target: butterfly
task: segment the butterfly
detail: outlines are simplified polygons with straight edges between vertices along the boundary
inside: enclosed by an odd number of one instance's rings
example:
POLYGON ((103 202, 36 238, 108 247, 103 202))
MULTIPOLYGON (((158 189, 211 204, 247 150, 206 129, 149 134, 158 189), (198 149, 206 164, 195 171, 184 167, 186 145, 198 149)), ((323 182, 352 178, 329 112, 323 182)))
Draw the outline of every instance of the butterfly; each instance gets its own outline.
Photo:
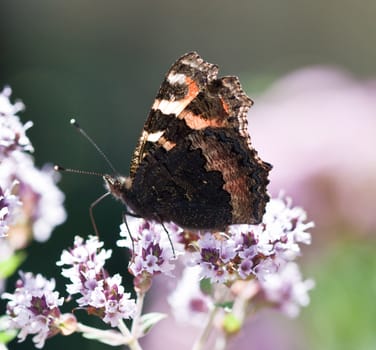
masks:
POLYGON ((238 78, 234 76, 218 77, 218 66, 205 61, 195 52, 190 52, 179 58, 168 71, 161 85, 146 121, 131 161, 129 176, 115 175, 105 175, 104 180, 108 191, 116 198, 122 201, 133 215, 162 223, 171 221, 184 228, 195 229, 220 230, 232 224, 257 224, 261 222, 269 196, 267 192, 268 174, 272 167, 269 163, 262 161, 253 147, 247 128, 247 113, 253 102, 243 91, 238 78))

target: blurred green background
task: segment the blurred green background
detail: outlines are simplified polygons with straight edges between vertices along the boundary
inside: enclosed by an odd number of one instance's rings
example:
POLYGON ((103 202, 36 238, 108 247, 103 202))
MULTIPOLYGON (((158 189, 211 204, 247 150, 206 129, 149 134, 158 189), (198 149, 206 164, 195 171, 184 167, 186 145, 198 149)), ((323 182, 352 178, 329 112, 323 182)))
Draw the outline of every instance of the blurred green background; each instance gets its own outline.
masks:
MULTIPOLYGON (((376 1, 370 0, 357 2, 344 0, 228 1, 145 1, 111 0, 106 1, 0 0, 0 86, 9 85, 13 88, 12 98, 19 98, 26 104, 26 111, 20 115, 23 121, 32 120, 35 126, 27 132, 35 148, 35 161, 40 166, 48 161, 77 169, 108 172, 108 167, 98 154, 69 124, 69 119, 75 117, 109 157, 119 171, 127 175, 131 156, 149 109, 164 74, 172 62, 185 52, 196 50, 207 60, 220 65, 220 74, 240 76, 247 93, 256 100, 278 78, 298 68, 322 64, 340 66, 362 80, 376 76, 376 47, 374 43, 376 31, 376 1)), ((279 349, 376 349, 376 265, 374 231, 360 235, 339 224, 326 232, 319 227, 313 231, 314 247, 306 249, 307 255, 303 269, 306 276, 314 276, 317 288, 312 292, 312 304, 293 322, 270 313, 269 318, 279 317, 279 330, 286 326, 296 340, 288 346, 279 349)), ((21 268, 26 271, 40 272, 47 276, 57 276, 59 270, 54 265, 62 249, 71 245, 75 234, 85 235, 92 232, 88 211, 89 204, 105 192, 100 178, 67 174, 62 176, 60 187, 66 195, 67 222, 56 229, 50 240, 44 244, 34 243, 28 249, 28 259, 21 268)), ((114 247, 122 212, 121 204, 105 199, 95 210, 99 230, 108 247, 114 247)), ((68 338, 56 337, 48 341, 45 349, 65 349, 69 346, 82 349, 109 349, 109 347, 73 336, 68 338)), ((116 251, 109 267, 110 272, 126 271, 126 257, 116 251)), ((10 345, 10 349, 30 349, 32 345, 28 342, 10 345)), ((251 338, 246 348, 253 349, 251 338)), ((264 332, 271 332, 266 325, 264 332)), ((58 281, 62 291, 63 282, 58 281)))

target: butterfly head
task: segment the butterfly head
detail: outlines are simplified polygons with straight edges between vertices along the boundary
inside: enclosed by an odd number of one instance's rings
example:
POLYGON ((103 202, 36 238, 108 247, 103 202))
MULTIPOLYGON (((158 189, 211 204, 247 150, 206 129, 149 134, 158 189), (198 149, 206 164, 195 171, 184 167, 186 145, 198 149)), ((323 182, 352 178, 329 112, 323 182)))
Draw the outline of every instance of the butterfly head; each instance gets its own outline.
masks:
POLYGON ((116 198, 121 200, 124 201, 124 198, 129 190, 130 190, 132 185, 132 181, 131 178, 119 175, 114 176, 105 174, 103 177, 105 184, 106 189, 116 198))

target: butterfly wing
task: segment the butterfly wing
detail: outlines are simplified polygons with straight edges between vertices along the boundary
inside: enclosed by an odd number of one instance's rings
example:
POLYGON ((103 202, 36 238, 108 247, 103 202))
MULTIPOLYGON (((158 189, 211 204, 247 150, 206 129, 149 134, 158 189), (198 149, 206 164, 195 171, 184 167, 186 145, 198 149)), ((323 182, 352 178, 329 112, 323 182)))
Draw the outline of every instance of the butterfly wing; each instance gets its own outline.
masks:
POLYGON ((145 124, 143 131, 131 160, 130 177, 133 178, 139 165, 146 154, 161 146, 168 150, 175 146, 177 142, 193 131, 203 129, 207 127, 224 127, 237 129, 241 136, 246 139, 251 148, 251 144, 247 128, 247 112, 253 102, 243 91, 237 77, 231 76, 217 79, 218 66, 204 61, 195 51, 184 55, 173 64, 162 83, 145 124))
POLYGON ((171 67, 162 83, 145 124, 142 134, 137 145, 131 162, 130 171, 130 177, 134 178, 138 168, 145 155, 153 149, 159 147, 165 142, 164 148, 172 147, 179 138, 180 139, 190 132, 189 128, 182 120, 177 118, 181 113, 197 96, 218 73, 218 69, 216 65, 205 62, 196 52, 190 52, 179 58, 171 67))
POLYGON ((217 79, 217 67, 204 61, 195 53, 190 53, 181 57, 169 70, 162 84, 147 120, 131 164, 131 173, 134 210, 141 216, 162 221, 173 221, 184 227, 195 228, 222 228, 229 224, 238 223, 260 223, 265 207, 269 198, 266 192, 267 176, 271 166, 261 160, 251 145, 251 141, 247 129, 247 113, 252 102, 242 89, 237 77, 225 77, 217 79))
POLYGON ((160 221, 172 221, 185 228, 200 229, 222 229, 230 224, 241 223, 260 223, 264 211, 265 205, 269 198, 266 192, 267 176, 270 166, 266 163, 260 163, 259 158, 249 151, 245 140, 240 138, 234 130, 223 128, 209 128, 202 130, 194 131, 169 151, 161 147, 148 154, 141 163, 133 183, 132 189, 137 205, 136 211, 143 217, 160 221))

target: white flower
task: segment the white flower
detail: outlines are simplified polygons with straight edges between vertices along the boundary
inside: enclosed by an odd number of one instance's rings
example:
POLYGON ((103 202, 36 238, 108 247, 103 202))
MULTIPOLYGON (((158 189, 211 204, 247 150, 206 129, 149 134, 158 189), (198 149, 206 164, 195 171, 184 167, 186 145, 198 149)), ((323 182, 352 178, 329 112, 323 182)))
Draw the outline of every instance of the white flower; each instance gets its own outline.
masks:
POLYGON ((120 274, 113 275, 115 276, 105 278, 103 286, 104 286, 103 291, 97 291, 104 297, 104 301, 103 305, 99 305, 96 307, 104 307, 104 314, 103 321, 110 324, 113 327, 117 326, 120 320, 125 319, 133 318, 135 314, 136 308, 135 300, 130 298, 130 293, 124 293, 124 287, 121 285, 122 281, 120 274))
POLYGON ((10 95, 11 96, 12 92, 11 88, 7 85, 0 93, 0 116, 7 116, 14 115, 21 111, 25 108, 24 104, 20 101, 15 102, 17 103, 12 104, 9 99, 10 95))
MULTIPOLYGON (((32 152, 33 148, 29 139, 26 135, 26 130, 32 126, 31 121, 23 125, 16 113, 24 109, 22 102, 11 103, 9 99, 11 92, 10 88, 6 86, 0 94, 0 186, 3 190, 11 187, 15 180, 18 181, 17 189, 13 194, 18 196, 23 206, 14 222, 18 226, 17 235, 12 241, 16 249, 23 248, 30 240, 30 233, 33 233, 35 239, 39 241, 44 241, 48 239, 54 227, 65 221, 66 215, 65 211, 62 205, 64 198, 63 193, 56 187, 55 180, 56 176, 51 167, 40 170, 35 167, 33 159, 27 152, 32 152)), ((0 231, 7 231, 9 227, 2 221, 0 231)), ((2 210, 0 214, 3 218, 11 212, 5 213, 6 210, 2 210)))
POLYGON ((98 272, 104 265, 106 260, 111 257, 112 251, 110 250, 101 249, 103 246, 103 242, 99 241, 97 236, 89 236, 86 242, 81 236, 75 236, 73 248, 67 250, 63 250, 61 258, 57 263, 58 266, 66 265, 87 264, 90 268, 94 268, 98 272))
POLYGON ((261 288, 264 294, 266 299, 276 305, 277 308, 290 317, 295 317, 299 314, 300 308, 308 305, 310 300, 309 298, 308 291, 314 287, 314 282, 310 279, 303 281, 298 265, 292 262, 288 262, 276 272, 263 275, 263 278, 259 280, 261 288))
MULTIPOLYGON (((62 316, 66 317, 60 313, 59 307, 63 304, 63 298, 59 298, 59 293, 55 291, 55 281, 46 279, 40 274, 36 275, 20 272, 20 278, 16 284, 16 289, 14 294, 6 293, 2 294, 2 299, 8 299, 7 309, 7 313, 9 320, 9 327, 20 331, 18 337, 20 341, 24 341, 27 335, 34 334, 33 341, 37 348, 43 348, 46 339, 60 332, 64 322, 62 316)), ((72 314, 70 319, 75 318, 72 314)))
POLYGON ((105 262, 111 255, 111 250, 102 249, 104 243, 99 241, 97 236, 90 236, 85 242, 83 238, 76 236, 74 242, 74 247, 68 250, 63 251, 57 265, 62 266, 71 266, 62 270, 62 275, 70 279, 72 283, 66 286, 69 294, 81 294, 81 297, 76 300, 79 306, 90 308, 90 313, 101 317, 104 322, 108 323, 113 327, 117 326, 120 320, 133 317, 135 310, 135 301, 130 298, 130 294, 124 292, 124 288, 121 284, 122 280, 120 275, 108 276, 104 268, 105 262))
POLYGON ((228 271, 226 267, 236 255, 236 249, 235 251, 236 244, 231 236, 226 236, 225 234, 217 236, 207 232, 200 236, 200 239, 197 241, 198 251, 192 254, 192 261, 201 266, 201 273, 203 278, 209 278, 214 282, 221 283, 226 281, 229 277, 228 271))
POLYGON ((26 130, 32 126, 32 122, 27 122, 24 126, 21 122, 16 114, 25 108, 21 101, 14 104, 10 102, 9 98, 11 94, 11 89, 7 87, 0 92, 0 160, 8 156, 12 152, 16 150, 33 152, 33 148, 30 141, 26 135, 26 130))
POLYGON ((62 275, 70 280, 72 283, 67 285, 67 292, 71 295, 79 293, 83 296, 76 301, 81 306, 87 306, 92 297, 91 295, 96 288, 101 284, 103 284, 103 268, 105 264, 105 261, 111 257, 112 251, 108 250, 102 249, 103 243, 99 241, 97 236, 91 236, 85 241, 81 236, 76 236, 74 239, 74 246, 68 250, 64 250, 61 255, 60 259, 56 264, 59 266, 70 266, 70 267, 62 269, 62 275))
POLYGON ((204 323, 208 316, 210 310, 214 307, 212 299, 207 295, 205 295, 200 289, 201 269, 198 265, 193 267, 186 267, 183 271, 182 276, 177 286, 168 298, 168 300, 175 318, 179 321, 185 323, 189 323, 200 326, 204 323))
POLYGON ((260 279, 265 274, 277 271, 280 265, 293 260, 300 255, 300 243, 310 244, 310 235, 307 230, 313 227, 313 223, 306 223, 306 214, 300 207, 292 207, 290 199, 280 197, 271 199, 266 208, 262 223, 258 225, 233 225, 229 226, 227 233, 223 232, 218 233, 204 232, 194 235, 181 234, 181 239, 187 247, 195 247, 186 253, 192 258, 186 259, 188 265, 201 265, 201 278, 208 278, 215 283, 234 281, 239 278, 246 279, 255 276, 260 279))
POLYGON ((10 186, 14 180, 18 180, 17 194, 23 204, 22 216, 19 219, 20 222, 30 222, 32 226, 32 231, 35 239, 39 241, 44 241, 48 239, 54 227, 65 221, 66 217, 66 213, 63 206, 64 195, 57 187, 55 183, 55 175, 52 168, 37 169, 34 165, 32 157, 28 154, 17 151, 13 151, 12 156, 3 159, 0 169, 0 185, 5 188, 10 186))
MULTIPOLYGON (((176 242, 173 248, 168 235, 161 224, 136 218, 131 218, 127 221, 130 232, 129 234, 127 227, 124 223, 120 226, 120 236, 125 238, 118 241, 118 246, 129 248, 132 252, 133 257, 129 267, 130 271, 136 276, 146 273, 151 276, 155 274, 161 273, 172 276, 171 272, 176 266, 171 262, 175 259, 173 249, 177 255, 179 246, 176 242), (129 237, 130 233, 133 236, 129 237)), ((169 233, 170 237, 174 237, 177 232, 183 231, 174 224, 165 224, 166 229, 169 233)))

